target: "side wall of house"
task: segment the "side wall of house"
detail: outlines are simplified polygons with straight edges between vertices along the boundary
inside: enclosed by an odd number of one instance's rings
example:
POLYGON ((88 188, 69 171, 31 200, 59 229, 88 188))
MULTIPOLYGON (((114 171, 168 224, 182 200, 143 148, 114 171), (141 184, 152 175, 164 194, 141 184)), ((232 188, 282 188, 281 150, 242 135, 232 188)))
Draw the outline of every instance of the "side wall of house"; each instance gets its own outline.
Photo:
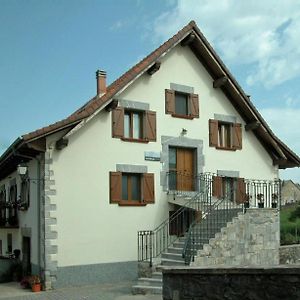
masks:
POLYGON ((51 149, 51 163, 50 167, 52 184, 50 195, 52 214, 58 222, 54 226, 57 233, 55 240, 58 252, 50 257, 57 265, 57 284, 73 276, 74 281, 82 282, 83 275, 90 279, 109 281, 116 278, 122 279, 135 277, 137 254, 137 230, 152 230, 168 217, 169 209, 168 196, 163 187, 160 176, 169 161, 162 159, 167 155, 164 151, 162 144, 172 140, 181 146, 197 148, 199 152, 198 171, 215 172, 219 170, 237 171, 240 177, 272 180, 278 176, 278 170, 273 165, 272 160, 252 132, 246 132, 242 126, 243 142, 243 150, 231 151, 217 150, 209 146, 209 137, 208 120, 214 118, 216 114, 224 116, 235 117, 240 124, 246 125, 235 109, 221 91, 213 88, 213 80, 188 47, 177 46, 161 59, 161 69, 152 76, 144 75, 118 96, 120 100, 149 104, 149 110, 156 112, 157 124, 157 142, 141 143, 127 142, 117 138, 112 138, 112 112, 102 111, 79 130, 70 136, 68 146, 60 151, 52 148, 57 137, 53 136, 47 139, 47 147, 51 149), (110 191, 109 172, 118 170, 118 165, 123 165, 123 168, 146 170, 147 173, 154 173, 155 187, 155 203, 144 206, 122 206, 110 203, 110 191), (175 118, 165 113, 165 89, 170 89, 170 83, 194 88, 194 94, 199 94, 200 117, 192 120, 175 118), (145 152, 153 152, 161 156, 161 161, 145 161, 145 152), (180 134, 184 128, 188 131, 183 138, 180 134))
MULTIPOLYGON (((38 212, 38 205, 37 200, 38 188, 42 182, 38 180, 37 175, 38 177, 38 165, 36 160, 33 160, 27 163, 28 169, 28 174, 30 185, 30 204, 28 210, 22 211, 18 209, 18 214, 19 226, 16 228, 0 228, 0 239, 2 242, 2 252, 3 256, 8 255, 7 235, 12 233, 12 250, 17 249, 21 249, 21 260, 23 255, 23 237, 30 238, 30 253, 31 269, 32 273, 38 274, 39 266, 39 245, 38 222, 39 213, 38 212)), ((5 184, 6 191, 6 195, 7 201, 9 196, 9 188, 12 182, 16 181, 17 185, 17 195, 18 199, 20 198, 21 184, 21 178, 19 174, 15 171, 4 179, 0 181, 0 187, 5 184)))

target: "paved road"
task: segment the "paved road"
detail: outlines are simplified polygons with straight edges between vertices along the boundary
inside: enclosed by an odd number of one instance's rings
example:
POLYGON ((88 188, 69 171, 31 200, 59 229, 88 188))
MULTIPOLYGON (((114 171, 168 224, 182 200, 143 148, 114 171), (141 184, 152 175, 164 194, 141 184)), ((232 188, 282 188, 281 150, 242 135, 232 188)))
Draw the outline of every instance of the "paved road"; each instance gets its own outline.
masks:
POLYGON ((66 288, 50 291, 37 293, 33 293, 28 290, 23 290, 15 283, 4 284, 0 284, 0 300, 5 300, 3 299, 12 300, 162 300, 162 295, 131 295, 131 288, 132 282, 123 282, 125 283, 115 284, 95 285, 79 287, 72 287, 66 288))

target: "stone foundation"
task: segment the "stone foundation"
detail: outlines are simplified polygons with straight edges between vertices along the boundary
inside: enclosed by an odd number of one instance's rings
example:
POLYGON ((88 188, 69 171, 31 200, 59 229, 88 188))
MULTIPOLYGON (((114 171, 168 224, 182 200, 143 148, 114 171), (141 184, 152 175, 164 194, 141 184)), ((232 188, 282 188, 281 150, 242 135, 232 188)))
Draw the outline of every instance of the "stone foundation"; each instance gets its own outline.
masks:
POLYGON ((163 268, 163 300, 189 300, 193 299, 202 300, 225 300, 223 299, 238 300, 244 299, 251 300, 265 300, 269 299, 276 300, 285 300, 300 299, 300 268, 288 266, 284 267, 269 267, 249 268, 245 267, 241 268, 219 267, 202 268, 163 268))
POLYGON ((237 266, 248 265, 252 266, 263 265, 279 265, 279 259, 280 234, 279 219, 279 211, 276 209, 248 209, 246 214, 241 214, 220 231, 222 232, 216 234, 215 238, 211 239, 208 245, 204 245, 203 250, 198 251, 197 256, 192 264, 194 266, 203 266, 220 265, 237 266))

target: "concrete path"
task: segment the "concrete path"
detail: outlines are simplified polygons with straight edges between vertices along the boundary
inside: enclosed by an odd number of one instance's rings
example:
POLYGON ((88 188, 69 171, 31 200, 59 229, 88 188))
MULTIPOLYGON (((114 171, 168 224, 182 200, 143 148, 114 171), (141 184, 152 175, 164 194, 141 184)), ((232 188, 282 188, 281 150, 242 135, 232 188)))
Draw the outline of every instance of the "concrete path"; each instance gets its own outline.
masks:
POLYGON ((6 299, 11 300, 162 300, 162 295, 132 295, 131 290, 132 282, 123 282, 118 284, 107 284, 64 288, 51 291, 37 293, 33 293, 29 290, 24 289, 20 288, 19 283, 10 283, 0 284, 0 300, 6 299))

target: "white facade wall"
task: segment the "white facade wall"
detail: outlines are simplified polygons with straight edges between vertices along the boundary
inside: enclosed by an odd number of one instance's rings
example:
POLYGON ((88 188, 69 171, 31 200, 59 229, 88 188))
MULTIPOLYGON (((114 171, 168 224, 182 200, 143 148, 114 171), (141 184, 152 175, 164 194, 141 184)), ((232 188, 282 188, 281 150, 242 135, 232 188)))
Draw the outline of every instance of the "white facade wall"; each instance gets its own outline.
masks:
MULTIPOLYGON (((137 230, 153 229, 168 217, 168 211, 169 207, 166 193, 162 191, 160 180, 161 162, 144 161, 144 151, 161 151, 161 135, 179 137, 182 128, 187 129, 187 138, 203 140, 203 152, 205 159, 204 172, 217 172, 217 170, 225 170, 240 171, 240 177, 263 179, 273 179, 278 177, 278 170, 273 165, 270 157, 252 133, 243 131, 243 149, 235 151, 224 151, 209 147, 209 140, 208 120, 214 117, 215 113, 237 117, 238 122, 245 124, 229 101, 220 90, 213 88, 213 80, 188 47, 177 46, 163 58, 160 70, 152 76, 143 75, 117 97, 121 99, 150 103, 150 110, 156 111, 157 117, 157 142, 151 142, 147 144, 127 142, 112 137, 111 130, 111 112, 102 111, 83 127, 69 138, 69 145, 61 151, 52 150, 52 168, 56 194, 50 197, 57 206, 57 240, 58 252, 56 257, 59 267, 125 261, 135 261, 137 257, 137 230), (116 164, 130 164, 147 166, 149 173, 155 173, 155 204, 149 204, 143 207, 123 207, 109 203, 109 171, 116 171, 116 164), (200 110, 200 118, 192 120, 174 118, 165 114, 165 89, 170 87, 170 82, 194 87, 194 93, 199 94, 200 110)), ((53 148, 54 138, 48 137, 47 146, 53 148)))

